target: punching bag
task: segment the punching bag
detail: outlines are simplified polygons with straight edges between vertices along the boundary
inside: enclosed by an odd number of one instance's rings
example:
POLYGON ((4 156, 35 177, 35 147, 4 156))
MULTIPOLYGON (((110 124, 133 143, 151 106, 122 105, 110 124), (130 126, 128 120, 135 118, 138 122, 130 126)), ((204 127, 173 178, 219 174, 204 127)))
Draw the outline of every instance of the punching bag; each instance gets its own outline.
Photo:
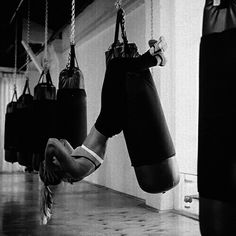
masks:
POLYGON ((14 91, 14 95, 13 93, 12 101, 7 105, 5 117, 5 124, 4 141, 5 157, 5 161, 12 163, 17 162, 17 139, 18 131, 17 129, 19 124, 17 118, 17 93, 15 88, 14 91))
POLYGON ((67 140, 73 148, 80 146, 83 142, 87 135, 87 111, 86 92, 84 86, 84 77, 81 70, 78 68, 78 62, 76 67, 75 62, 76 61, 74 44, 71 44, 70 61, 66 69, 62 70, 59 76, 59 88, 57 92, 57 136, 60 140, 62 138, 67 140))
POLYGON ((201 38, 200 49, 199 87, 199 125, 198 148, 198 189, 200 197, 222 201, 235 201, 236 193, 235 191, 236 187, 235 175, 236 171, 236 159, 234 155, 235 138, 236 128, 236 95, 235 90, 236 40, 236 1, 221 1, 221 5, 214 5, 214 1, 207 0, 205 5, 203 27, 203 34, 201 38))
POLYGON ((56 89, 52 82, 50 74, 48 69, 45 69, 40 76, 38 83, 34 88, 33 109, 34 122, 35 124, 33 132, 33 152, 34 150, 33 159, 33 167, 37 172, 39 169, 39 165, 44 159, 44 153, 47 142, 49 138, 55 137, 55 125, 56 119, 55 115, 56 109, 56 89), (44 82, 44 78, 47 80, 44 82))
POLYGON ((27 77, 22 95, 19 98, 17 104, 18 129, 17 142, 17 159, 19 164, 26 167, 30 168, 32 167, 33 147, 33 140, 32 136, 33 126, 34 121, 33 118, 33 112, 32 108, 33 104, 33 97, 30 92, 29 85, 29 81, 27 77))

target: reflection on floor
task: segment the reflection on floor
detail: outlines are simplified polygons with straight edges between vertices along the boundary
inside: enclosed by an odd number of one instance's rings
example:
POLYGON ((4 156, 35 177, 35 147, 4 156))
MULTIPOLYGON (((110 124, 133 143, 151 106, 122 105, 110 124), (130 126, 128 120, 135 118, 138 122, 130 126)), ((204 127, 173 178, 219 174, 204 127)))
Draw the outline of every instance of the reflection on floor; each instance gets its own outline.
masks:
POLYGON ((67 184, 60 185, 55 191, 55 200, 53 216, 50 222, 45 226, 39 224, 39 194, 40 184, 37 174, 0 174, 0 235, 21 235, 26 236, 31 235, 54 236, 52 235, 74 236, 106 236, 120 235, 143 236, 147 235, 156 236, 200 236, 199 227, 197 221, 170 212, 160 213, 145 206, 141 200, 86 182, 77 183, 73 185, 67 184))

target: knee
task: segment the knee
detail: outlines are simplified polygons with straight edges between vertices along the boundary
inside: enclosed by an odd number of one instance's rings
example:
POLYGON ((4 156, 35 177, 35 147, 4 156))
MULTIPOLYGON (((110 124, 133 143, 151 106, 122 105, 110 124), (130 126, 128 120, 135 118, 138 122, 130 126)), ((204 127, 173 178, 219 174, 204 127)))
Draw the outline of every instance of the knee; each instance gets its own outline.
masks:
POLYGON ((54 138, 49 138, 47 143, 47 147, 53 147, 57 146, 60 141, 58 139, 54 138))

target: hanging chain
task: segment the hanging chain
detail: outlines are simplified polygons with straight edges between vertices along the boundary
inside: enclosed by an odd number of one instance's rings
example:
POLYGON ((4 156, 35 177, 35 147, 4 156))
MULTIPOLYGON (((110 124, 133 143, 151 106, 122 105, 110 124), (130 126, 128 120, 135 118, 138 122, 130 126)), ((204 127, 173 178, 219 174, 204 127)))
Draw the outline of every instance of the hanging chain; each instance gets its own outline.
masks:
MULTIPOLYGON (((71 45, 75 45, 75 0, 72 0, 71 7, 71 28, 70 43, 71 45)), ((71 58, 71 52, 69 53, 68 62, 66 66, 67 70, 70 66, 71 58)))
POLYGON ((117 0, 115 4, 115 6, 118 10, 119 14, 121 11, 120 19, 121 35, 123 40, 126 45, 128 42, 125 29, 125 12, 123 8, 121 8, 122 2, 122 0, 117 0))
POLYGON ((154 36, 154 31, 153 16, 153 0, 150 0, 151 6, 150 19, 151 23, 150 21, 151 25, 151 29, 150 31, 151 37, 152 40, 154 36))
MULTIPOLYGON (((30 39, 30 0, 28 0, 28 5, 27 20, 27 35, 26 42, 27 40, 27 45, 29 45, 30 39)), ((29 67, 29 62, 30 60, 29 55, 27 52, 26 63, 26 76, 28 75, 29 67)))
POLYGON ((16 92, 16 87, 17 71, 17 54, 18 48, 17 49, 18 44, 17 46, 18 36, 18 28, 17 23, 17 19, 16 17, 15 28, 15 45, 14 60, 14 95, 16 92))
POLYGON ((74 45, 75 43, 75 0, 72 0, 71 11, 71 44, 74 45))
MULTIPOLYGON (((151 5, 150 9, 151 7, 150 11, 151 9, 150 16, 150 21, 151 25, 149 26, 151 27, 150 30, 150 35, 152 40, 154 36, 154 32, 153 17, 153 0, 150 0, 150 7, 151 5)), ((152 66, 151 71, 151 73, 154 74, 154 70, 152 66)))
POLYGON ((47 50, 48 44, 47 46, 48 32, 48 0, 45 0, 45 35, 44 50, 44 70, 48 70, 48 59, 47 50))
POLYGON ((120 9, 122 10, 121 22, 120 27, 121 25, 121 35, 124 43, 127 45, 128 43, 127 37, 125 29, 125 13, 124 9, 120 9))

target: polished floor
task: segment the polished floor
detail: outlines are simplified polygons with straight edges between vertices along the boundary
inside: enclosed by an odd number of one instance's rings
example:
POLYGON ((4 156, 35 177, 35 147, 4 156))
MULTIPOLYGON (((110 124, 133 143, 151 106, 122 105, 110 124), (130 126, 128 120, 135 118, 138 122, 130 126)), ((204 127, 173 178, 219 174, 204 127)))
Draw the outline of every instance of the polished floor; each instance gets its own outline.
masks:
POLYGON ((146 206, 142 200, 125 195, 100 186, 94 185, 84 181, 73 185, 67 184, 61 184, 55 191, 55 200, 52 218, 47 225, 40 225, 39 201, 40 187, 40 182, 37 174, 20 173, 18 174, 0 174, 0 235, 6 235, 15 236, 19 235, 26 236, 35 235, 52 236, 56 235, 71 236, 119 236, 143 236, 147 235, 154 236, 200 236, 199 230, 198 221, 170 212, 165 212, 161 213, 146 206))

